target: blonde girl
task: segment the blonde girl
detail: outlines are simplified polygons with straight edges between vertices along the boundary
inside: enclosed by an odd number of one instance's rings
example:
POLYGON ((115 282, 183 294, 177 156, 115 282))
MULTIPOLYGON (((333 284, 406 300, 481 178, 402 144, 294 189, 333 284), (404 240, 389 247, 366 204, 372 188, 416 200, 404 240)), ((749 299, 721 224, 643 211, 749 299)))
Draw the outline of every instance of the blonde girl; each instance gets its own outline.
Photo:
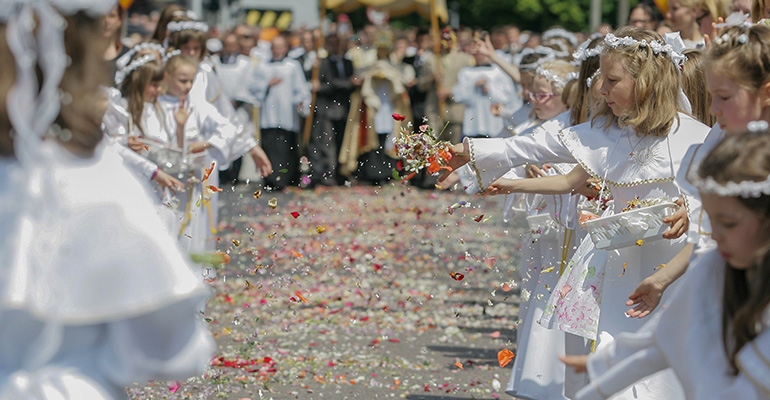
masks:
POLYGON ((715 121, 715 125, 703 143, 688 149, 677 177, 677 182, 688 195, 689 227, 687 234, 688 245, 678 256, 666 263, 666 267, 644 280, 632 294, 627 304, 634 307, 627 312, 630 317, 644 317, 658 306, 663 292, 687 269, 691 255, 707 251, 715 245, 709 238, 710 226, 708 217, 702 209, 697 190, 687 182, 686 173, 690 165, 698 164, 709 151, 725 137, 744 131, 751 121, 770 121, 770 87, 766 71, 770 68, 770 27, 757 25, 752 27, 730 27, 715 41, 703 60, 708 96, 710 100, 709 110, 715 121))
POLYGON ((716 146, 700 165, 693 165, 689 172, 689 180, 697 188, 712 222, 712 236, 717 246, 697 258, 659 317, 651 321, 638 332, 620 336, 616 342, 588 357, 564 357, 568 365, 580 370, 588 369, 592 383, 578 394, 577 400, 603 399, 619 391, 636 380, 670 367, 677 374, 688 399, 716 398, 767 399, 770 394, 770 384, 766 378, 770 373, 770 257, 770 136, 766 123, 761 126, 754 125, 751 132, 732 135, 716 146))
MULTIPOLYGON (((529 161, 577 161, 579 165, 569 174, 530 180, 497 182, 492 186, 502 192, 521 191, 547 193, 564 193, 584 184, 589 177, 601 180, 614 198, 613 211, 617 213, 635 199, 653 199, 678 197, 681 191, 673 181, 687 147, 703 141, 708 130, 707 126, 680 112, 678 101, 681 86, 677 53, 665 49, 660 37, 653 32, 630 28, 625 28, 605 38, 605 47, 600 59, 603 103, 589 122, 560 132, 557 140, 549 139, 545 144, 510 140, 503 149, 490 149, 481 140, 467 141, 456 149, 470 152, 476 172, 484 170, 485 154, 505 152, 512 166, 529 161)), ((683 239, 658 241, 622 248, 615 252, 597 251, 597 264, 582 263, 566 267, 567 278, 560 280, 547 304, 541 323, 590 338, 596 338, 600 347, 622 332, 635 331, 642 323, 626 318, 625 300, 641 281, 655 271, 650 266, 656 266, 669 260, 685 245, 683 239), (599 262, 604 256, 607 262, 599 262)), ((668 375, 641 383, 630 390, 638 393, 639 398, 676 398, 681 395, 672 376, 668 375)), ((480 186, 488 186, 483 177, 479 174, 480 186)))

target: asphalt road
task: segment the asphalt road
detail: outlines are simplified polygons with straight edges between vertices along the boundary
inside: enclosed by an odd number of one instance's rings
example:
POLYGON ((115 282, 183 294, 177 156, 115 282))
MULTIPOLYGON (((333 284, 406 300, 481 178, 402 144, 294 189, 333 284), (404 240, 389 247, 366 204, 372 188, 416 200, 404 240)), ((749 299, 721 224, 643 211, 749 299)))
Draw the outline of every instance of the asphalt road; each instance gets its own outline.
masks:
POLYGON ((460 193, 426 191, 394 182, 384 187, 359 186, 255 193, 256 185, 222 188, 217 248, 231 255, 230 263, 217 268, 211 297, 204 316, 216 338, 219 350, 207 374, 182 382, 152 382, 128 388, 133 399, 376 399, 383 398, 422 399, 485 399, 508 398, 504 391, 512 367, 500 368, 496 354, 505 347, 514 351, 519 295, 515 285, 518 250, 525 224, 521 217, 506 225, 501 219, 502 198, 473 197, 460 193))

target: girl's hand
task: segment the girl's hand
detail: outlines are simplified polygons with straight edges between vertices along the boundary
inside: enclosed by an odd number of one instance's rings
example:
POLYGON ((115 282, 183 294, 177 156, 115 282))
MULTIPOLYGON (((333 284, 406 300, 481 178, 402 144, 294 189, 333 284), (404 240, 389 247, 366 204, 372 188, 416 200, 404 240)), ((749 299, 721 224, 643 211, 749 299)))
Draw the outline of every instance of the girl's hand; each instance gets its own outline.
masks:
POLYGON ((436 188, 440 190, 450 190, 456 183, 460 181, 460 176, 456 173, 453 172, 449 174, 447 178, 443 180, 438 184, 435 185, 436 188))
POLYGON ((565 355, 563 356, 559 356, 559 359, 568 367, 572 367, 575 373, 582 373, 587 371, 587 355, 565 355))
POLYGON ((584 196, 590 199, 593 199, 598 197, 600 193, 600 189, 599 180, 595 178, 591 178, 586 181, 585 185, 580 185, 573 191, 584 196))
POLYGON ((681 197, 674 202, 679 206, 679 207, 675 213, 670 216, 663 219, 663 222, 670 225, 670 227, 667 231, 663 233, 663 238, 668 239, 677 239, 689 230, 689 221, 686 208, 684 205, 684 201, 681 197))
POLYGON ((187 99, 183 96, 179 98, 179 104, 176 109, 174 113, 174 117, 178 127, 184 127, 189 117, 189 114, 186 107, 185 100, 187 99))
POLYGON ((128 136, 127 143, 128 147, 132 150, 138 153, 141 153, 145 146, 139 141, 137 136, 128 136))
POLYGON ((173 193, 180 191, 184 191, 185 186, 182 182, 165 172, 159 169, 156 173, 153 179, 156 182, 163 188, 167 188, 173 193))
POLYGON ((504 178, 500 178, 494 182, 485 190, 485 194, 495 195, 502 194, 507 194, 514 193, 514 189, 513 184, 515 181, 510 179, 504 178))
MULTIPOLYGON (((450 149, 450 153, 452 154, 452 158, 448 162, 448 166, 451 167, 451 171, 445 171, 439 179, 439 182, 442 183, 448 178, 451 172, 456 170, 469 162, 470 158, 469 149, 465 143, 460 143, 453 145, 450 149)), ((446 185, 447 188, 450 185, 446 185)))
POLYGON ((538 178, 546 176, 548 170, 552 167, 548 164, 544 164, 541 168, 533 164, 529 164, 526 169, 526 178, 538 178))
POLYGON ((652 275, 641 282, 629 297, 629 299, 626 303, 627 306, 635 306, 626 312, 626 316, 633 318, 643 318, 649 315, 659 304, 666 286, 663 282, 656 278, 656 275, 652 275))
POLYGON ((198 141, 198 142, 191 143, 188 147, 188 151, 191 153, 199 153, 204 151, 211 147, 210 143, 202 141, 198 141))
POLYGON ((271 162, 265 152, 258 146, 256 146, 249 151, 249 152, 256 166, 260 171, 261 175, 264 177, 268 176, 273 172, 271 162))

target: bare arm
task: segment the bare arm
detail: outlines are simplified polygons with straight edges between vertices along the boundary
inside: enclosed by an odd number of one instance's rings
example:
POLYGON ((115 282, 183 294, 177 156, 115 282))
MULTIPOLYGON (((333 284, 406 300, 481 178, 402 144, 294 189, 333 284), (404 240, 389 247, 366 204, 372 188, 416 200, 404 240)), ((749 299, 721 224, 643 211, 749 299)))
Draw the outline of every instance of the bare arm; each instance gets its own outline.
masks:
POLYGON ((666 264, 662 266, 652 275, 644 279, 630 295, 626 305, 634 307, 626 312, 627 316, 632 317, 643 318, 650 314, 659 304, 664 291, 681 276, 685 273, 689 265, 689 261, 694 249, 694 244, 687 244, 683 249, 666 264))
POLYGON ((578 166, 565 175, 558 175, 539 178, 521 179, 513 180, 502 178, 494 182, 486 191, 489 194, 526 193, 555 194, 564 194, 569 193, 574 189, 585 183, 591 176, 582 167, 578 166))
POLYGON ((499 56, 494 49, 488 35, 483 42, 481 39, 476 39, 476 42, 479 47, 479 52, 490 57, 491 61, 497 65, 519 85, 521 81, 521 74, 519 69, 506 61, 499 56))

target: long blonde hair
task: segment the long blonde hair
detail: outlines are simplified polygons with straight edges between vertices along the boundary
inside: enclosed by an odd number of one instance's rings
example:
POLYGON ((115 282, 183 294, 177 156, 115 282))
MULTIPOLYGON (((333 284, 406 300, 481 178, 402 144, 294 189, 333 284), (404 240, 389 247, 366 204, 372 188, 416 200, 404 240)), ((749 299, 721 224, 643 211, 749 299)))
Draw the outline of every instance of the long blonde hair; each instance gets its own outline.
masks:
POLYGON ((630 126, 640 135, 666 136, 678 117, 679 106, 678 99, 681 83, 680 71, 666 52, 655 53, 650 45, 642 45, 641 41, 644 40, 648 43, 655 41, 662 43, 662 37, 655 32, 633 27, 625 27, 618 30, 615 35, 620 38, 628 36, 637 41, 637 44, 612 46, 606 45, 601 56, 615 62, 621 62, 628 74, 635 78, 634 93, 634 108, 627 114, 616 117, 606 102, 601 105, 592 119, 594 123, 598 117, 606 117, 605 130, 615 122, 622 126, 630 126))
MULTIPOLYGON (((143 135, 144 133, 141 121, 144 108, 144 90, 153 82, 161 82, 164 78, 164 70, 160 62, 152 61, 139 67, 128 75, 120 88, 123 97, 127 99, 128 109, 133 123, 143 135)), ((137 54, 134 59, 141 58, 143 54, 137 54)))
POLYGON ((703 123, 709 126, 713 126, 716 121, 716 117, 710 114, 709 109, 711 102, 711 96, 706 87, 705 71, 702 64, 705 57, 704 53, 700 50, 694 49, 689 49, 682 53, 688 58, 682 68, 682 89, 689 100, 692 108, 692 116, 703 123))

